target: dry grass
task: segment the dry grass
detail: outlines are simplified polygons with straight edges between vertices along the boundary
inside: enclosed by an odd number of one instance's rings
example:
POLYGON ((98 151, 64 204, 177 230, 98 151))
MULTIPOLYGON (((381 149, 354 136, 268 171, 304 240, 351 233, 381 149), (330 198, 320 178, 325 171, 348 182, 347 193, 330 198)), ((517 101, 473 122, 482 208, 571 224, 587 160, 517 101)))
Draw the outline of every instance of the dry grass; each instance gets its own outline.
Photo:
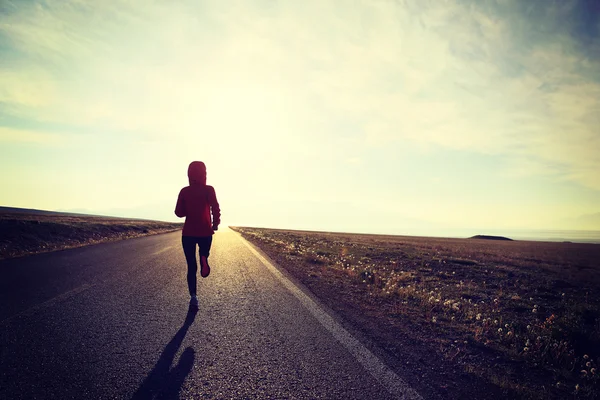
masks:
POLYGON ((118 240, 166 232, 181 229, 182 224, 146 220, 88 216, 80 216, 56 214, 6 212, 0 214, 0 259, 12 258, 44 252, 59 250, 109 241, 118 240))
POLYGON ((335 309, 364 313, 361 329, 372 333, 386 347, 393 347, 399 332, 412 338, 417 345, 430 348, 452 368, 457 368, 467 376, 466 383, 451 396, 472 396, 474 388, 468 384, 469 376, 485 381, 513 397, 528 398, 600 398, 598 366, 600 362, 600 245, 588 244, 429 238, 341 234, 244 228, 234 228, 306 284, 320 297, 326 297, 335 309))

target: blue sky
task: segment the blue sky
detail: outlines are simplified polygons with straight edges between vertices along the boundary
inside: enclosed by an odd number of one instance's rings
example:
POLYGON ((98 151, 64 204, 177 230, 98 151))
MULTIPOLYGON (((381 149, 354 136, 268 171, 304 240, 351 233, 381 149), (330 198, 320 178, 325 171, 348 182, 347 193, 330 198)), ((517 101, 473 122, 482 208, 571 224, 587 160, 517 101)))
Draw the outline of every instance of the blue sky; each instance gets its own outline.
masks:
POLYGON ((415 233, 457 228, 496 229, 600 229, 600 6, 598 1, 315 1, 156 1, 108 0, 100 2, 46 0, 42 1, 4 1, 0 7, 0 175, 0 204, 8 206, 80 211, 171 220, 178 190, 187 183, 186 168, 191 160, 207 162, 209 183, 215 185, 226 224, 385 233, 415 233))

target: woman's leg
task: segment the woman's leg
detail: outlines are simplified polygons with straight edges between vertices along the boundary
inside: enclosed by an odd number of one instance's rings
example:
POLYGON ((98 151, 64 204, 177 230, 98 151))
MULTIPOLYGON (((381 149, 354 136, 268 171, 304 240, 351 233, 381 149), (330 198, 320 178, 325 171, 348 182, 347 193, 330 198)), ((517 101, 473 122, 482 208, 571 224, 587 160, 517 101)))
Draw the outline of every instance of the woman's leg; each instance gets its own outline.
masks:
POLYGON ((212 242, 212 234, 211 236, 198 238, 199 252, 200 258, 201 272, 201 276, 205 278, 210 274, 210 268, 207 259, 209 255, 212 242))
POLYGON ((197 284, 196 280, 197 270, 197 263, 195 255, 196 250, 197 238, 189 236, 182 236, 182 244, 188 268, 187 273, 187 280, 190 296, 196 296, 196 288, 197 284))
POLYGON ((204 256, 208 258, 210 251, 213 237, 212 236, 208 236, 206 237, 200 237, 196 239, 198 239, 199 253, 200 256, 204 256))

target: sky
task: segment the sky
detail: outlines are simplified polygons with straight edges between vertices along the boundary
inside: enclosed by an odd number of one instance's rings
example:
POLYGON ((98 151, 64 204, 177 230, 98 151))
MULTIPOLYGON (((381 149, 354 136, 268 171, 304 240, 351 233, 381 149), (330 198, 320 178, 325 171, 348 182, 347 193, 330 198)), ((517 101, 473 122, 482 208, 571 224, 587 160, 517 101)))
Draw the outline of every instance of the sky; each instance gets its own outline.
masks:
POLYGON ((450 229, 476 229, 478 233, 499 229, 600 229, 600 2, 596 0, 398 0, 291 0, 165 1, 1 0, 0 13, 0 205, 177 221, 173 211, 179 190, 187 184, 187 166, 192 160, 204 161, 222 208, 222 224, 298 229, 405 234, 434 232, 450 229))

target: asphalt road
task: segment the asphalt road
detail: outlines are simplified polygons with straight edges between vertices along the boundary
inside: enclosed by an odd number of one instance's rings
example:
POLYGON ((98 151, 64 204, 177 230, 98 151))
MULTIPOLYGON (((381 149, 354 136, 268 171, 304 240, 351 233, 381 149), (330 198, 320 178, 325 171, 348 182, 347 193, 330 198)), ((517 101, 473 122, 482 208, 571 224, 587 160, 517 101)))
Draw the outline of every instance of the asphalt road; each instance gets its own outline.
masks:
POLYGON ((185 262, 178 232, 97 245, 0 262, 0 399, 123 399, 222 398, 361 399, 418 398, 389 372, 342 330, 294 290, 293 286, 251 250, 236 233, 226 230, 215 234, 210 260, 212 271, 207 279, 198 278, 200 305, 197 313, 189 312, 185 262))

